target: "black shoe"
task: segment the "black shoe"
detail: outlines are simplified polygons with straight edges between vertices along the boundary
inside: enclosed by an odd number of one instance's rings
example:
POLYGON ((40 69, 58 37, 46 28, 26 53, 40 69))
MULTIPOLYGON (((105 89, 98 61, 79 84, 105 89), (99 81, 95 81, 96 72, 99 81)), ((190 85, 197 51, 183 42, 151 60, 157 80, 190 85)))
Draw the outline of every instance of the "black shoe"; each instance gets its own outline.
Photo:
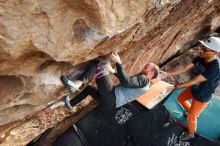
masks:
POLYGON ((189 113, 187 111, 183 114, 186 119, 189 113))
POLYGON ((61 75, 61 80, 63 84, 67 86, 70 93, 74 93, 79 90, 76 86, 74 82, 68 79, 65 75, 61 75))
POLYGON ((196 136, 193 134, 189 134, 188 132, 184 132, 179 136, 180 140, 185 141, 189 140, 194 138, 196 136))

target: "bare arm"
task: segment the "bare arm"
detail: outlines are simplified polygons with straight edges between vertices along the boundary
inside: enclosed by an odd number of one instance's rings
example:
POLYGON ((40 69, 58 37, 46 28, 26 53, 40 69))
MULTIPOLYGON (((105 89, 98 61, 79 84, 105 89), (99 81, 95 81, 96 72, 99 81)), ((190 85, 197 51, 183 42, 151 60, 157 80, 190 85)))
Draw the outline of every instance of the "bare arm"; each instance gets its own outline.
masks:
POLYGON ((179 68, 176 70, 172 72, 166 72, 167 76, 168 77, 172 76, 179 75, 188 71, 194 68, 194 64, 193 63, 189 63, 191 64, 188 64, 179 68))
POLYGON ((176 85, 176 89, 188 87, 196 84, 199 83, 206 81, 208 80, 202 75, 199 75, 195 77, 190 80, 180 84, 176 85))

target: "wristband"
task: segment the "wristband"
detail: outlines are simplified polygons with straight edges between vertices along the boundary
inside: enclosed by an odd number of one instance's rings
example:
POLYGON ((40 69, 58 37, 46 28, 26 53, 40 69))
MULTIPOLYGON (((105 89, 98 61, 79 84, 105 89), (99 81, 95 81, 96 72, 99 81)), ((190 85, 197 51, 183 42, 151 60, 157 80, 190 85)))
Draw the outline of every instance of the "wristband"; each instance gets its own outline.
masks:
POLYGON ((177 89, 177 84, 174 84, 174 89, 177 89))

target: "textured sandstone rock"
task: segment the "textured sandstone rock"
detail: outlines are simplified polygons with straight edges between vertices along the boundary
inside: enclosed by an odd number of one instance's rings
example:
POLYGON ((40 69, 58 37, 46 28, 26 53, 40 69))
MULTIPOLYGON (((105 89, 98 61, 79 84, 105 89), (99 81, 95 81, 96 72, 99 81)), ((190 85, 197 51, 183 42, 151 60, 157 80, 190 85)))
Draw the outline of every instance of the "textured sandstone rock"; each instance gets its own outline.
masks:
POLYGON ((68 0, 64 1, 60 0, 8 0, 6 1, 0 0, 0 109, 0 145, 25 145, 38 135, 48 128, 53 126, 70 114, 60 111, 45 110, 48 106, 57 100, 62 98, 62 95, 68 92, 63 86, 59 78, 61 74, 67 74, 83 67, 86 62, 99 56, 107 54, 114 50, 119 50, 128 72, 132 74, 139 72, 144 64, 148 62, 163 63, 168 59, 177 53, 186 51, 190 47, 194 45, 205 36, 218 29, 219 31, 220 21, 219 12, 220 4, 220 0, 127 0, 119 0, 121 1, 109 0, 105 1, 99 0, 68 0), (59 111, 62 113, 62 118, 51 123, 51 119, 59 115, 59 111), (42 114, 46 116, 35 116, 42 114), (41 120, 40 124, 36 122, 41 120))
MULTIPOLYGON (((60 122, 64 120, 65 117, 73 115, 75 115, 68 119, 63 122, 62 126, 61 128, 58 124, 59 129, 53 133, 53 138, 49 138, 51 143, 51 139, 55 140, 54 138, 57 133, 61 133, 60 131, 64 132, 64 130, 68 129, 72 124, 73 122, 77 122, 77 120, 81 118, 83 114, 84 116, 86 112, 81 112, 82 111, 82 107, 87 106, 89 103, 91 107, 86 110, 87 112, 97 106, 96 104, 90 104, 92 98, 88 97, 74 107, 71 113, 70 112, 67 108, 59 108, 52 110, 49 108, 45 109, 37 114, 33 115, 33 116, 26 119, 27 120, 22 120, 12 124, 9 126, 7 126, 0 128, 0 135, 2 144, 0 144, 0 145, 7 146, 19 146, 26 145, 28 141, 29 141, 36 137, 47 129, 53 127, 60 122), (81 115, 77 115, 80 111, 81 115)), ((43 144, 48 146, 48 143, 43 144)))

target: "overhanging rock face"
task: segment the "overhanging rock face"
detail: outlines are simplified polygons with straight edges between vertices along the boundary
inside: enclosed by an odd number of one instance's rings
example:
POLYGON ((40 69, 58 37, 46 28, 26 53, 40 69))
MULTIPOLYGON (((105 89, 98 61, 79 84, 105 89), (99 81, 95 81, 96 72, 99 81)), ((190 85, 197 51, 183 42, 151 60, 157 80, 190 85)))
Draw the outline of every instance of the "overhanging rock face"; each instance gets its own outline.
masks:
POLYGON ((63 86, 59 78, 61 74, 67 74, 76 70, 83 65, 83 63, 102 55, 105 55, 115 50, 119 51, 125 64, 127 71, 132 74, 139 72, 144 64, 148 62, 163 63, 178 52, 184 52, 190 47, 196 44, 198 40, 219 29, 220 23, 220 0, 214 0, 122 0, 118 1, 86 0, 50 0, 46 1, 40 0, 9 0, 0 2, 0 100, 0 145, 25 145, 49 127, 52 127, 70 114, 61 108, 56 112, 52 110, 44 109, 51 103, 62 98, 63 93, 68 91, 63 86), (14 140, 17 136, 20 140, 14 140))

